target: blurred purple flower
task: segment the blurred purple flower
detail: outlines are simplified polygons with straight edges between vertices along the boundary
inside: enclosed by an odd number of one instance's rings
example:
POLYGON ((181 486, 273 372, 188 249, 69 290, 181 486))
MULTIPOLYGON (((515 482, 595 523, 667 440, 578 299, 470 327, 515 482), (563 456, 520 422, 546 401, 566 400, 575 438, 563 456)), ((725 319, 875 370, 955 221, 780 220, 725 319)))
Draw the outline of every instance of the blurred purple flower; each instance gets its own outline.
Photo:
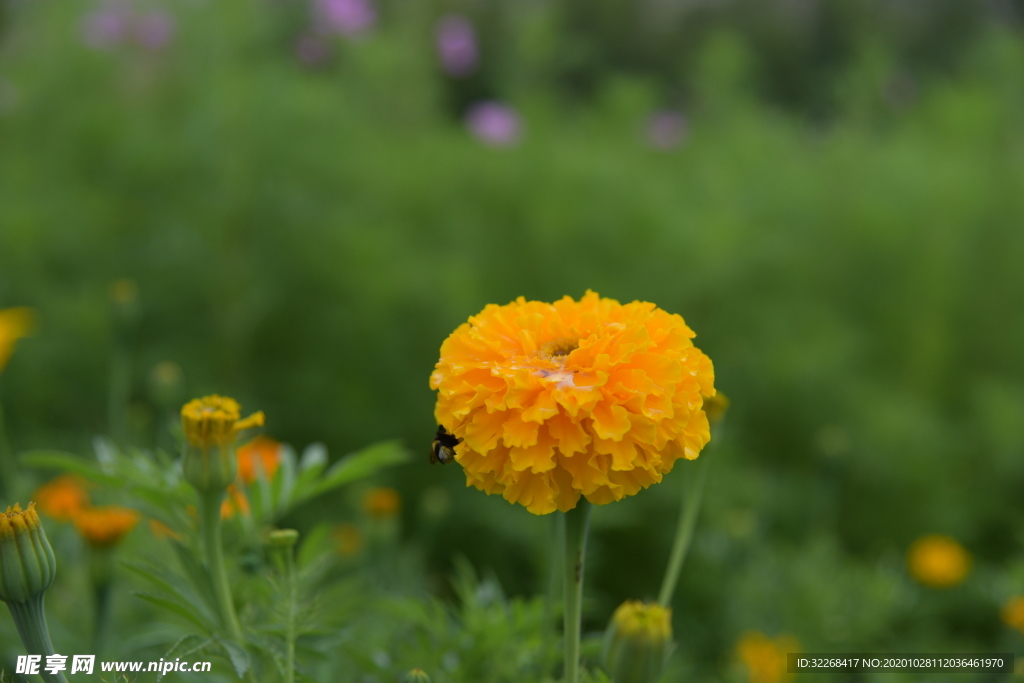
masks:
POLYGON ((684 115, 676 111, 668 110, 661 110, 652 114, 647 122, 646 132, 648 141, 651 145, 659 149, 668 150, 677 147, 685 141, 689 127, 688 122, 684 115))
POLYGON ((372 28, 376 22, 377 16, 376 11, 370 0, 315 0, 315 9, 316 15, 322 25, 329 30, 348 36, 355 36, 363 33, 372 28))
POLYGON ((473 105, 466 114, 466 124, 473 135, 486 144, 497 147, 507 147, 515 144, 520 140, 522 129, 521 120, 517 112, 510 106, 499 102, 491 101, 486 101, 473 105))
POLYGON ((175 22, 172 16, 165 12, 157 11, 138 16, 135 20, 133 28, 135 37, 139 44, 143 47, 150 50, 158 50, 163 48, 172 40, 175 30, 175 22))
POLYGON ((126 41, 130 28, 131 18, 130 12, 123 8, 117 7, 110 7, 91 12, 84 17, 82 24, 82 38, 87 46, 97 49, 109 49, 126 41))
POLYGON ((295 46, 295 53, 297 58, 302 62, 308 66, 316 66, 327 60, 330 55, 330 48, 329 44, 316 35, 310 34, 305 34, 298 39, 295 46))
POLYGON ((478 63, 478 52, 476 32, 471 22, 465 16, 454 14, 441 17, 436 26, 436 42, 438 53, 443 70, 451 76, 460 77, 468 75, 475 71, 478 63))

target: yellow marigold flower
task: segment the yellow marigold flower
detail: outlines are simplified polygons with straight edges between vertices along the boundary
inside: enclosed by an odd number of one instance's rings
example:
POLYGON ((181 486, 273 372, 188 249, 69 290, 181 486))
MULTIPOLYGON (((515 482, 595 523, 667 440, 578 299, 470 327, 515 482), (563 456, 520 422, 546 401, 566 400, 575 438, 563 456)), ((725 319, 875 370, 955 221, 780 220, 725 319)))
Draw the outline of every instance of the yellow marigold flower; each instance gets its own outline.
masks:
POLYGON ((908 569, 913 578, 924 585, 935 588, 946 588, 954 586, 962 582, 970 571, 971 559, 967 551, 956 541, 948 536, 938 535, 927 535, 916 540, 911 546, 907 554, 908 569))
POLYGON ((1010 599, 1004 606, 1001 612, 1002 619, 1005 624, 1023 633, 1024 633, 1024 596, 1017 596, 1010 599))
POLYGON ((5 367, 14 349, 15 343, 20 339, 29 335, 34 327, 34 313, 31 308, 20 308, 0 309, 0 372, 5 367))
POLYGON ((396 490, 392 488, 383 487, 372 489, 365 494, 363 498, 363 508, 371 517, 383 519, 394 517, 400 512, 401 506, 401 501, 400 496, 396 490))
POLYGON ((276 473, 281 459, 281 444, 273 439, 265 436, 259 436, 246 444, 239 447, 236 452, 238 463, 238 477, 246 484, 251 484, 257 479, 260 468, 267 479, 272 479, 276 473))
POLYGON ((606 633, 602 659, 605 671, 617 683, 652 683, 659 678, 670 650, 672 640, 671 609, 656 603, 645 603, 635 600, 626 600, 614 613, 606 633))
POLYGON ((181 540, 181 535, 162 522, 156 519, 150 519, 149 524, 150 530, 154 537, 161 539, 166 539, 181 540))
POLYGON ((793 677, 787 672, 788 668, 787 654, 800 651, 800 644, 794 637, 783 635, 772 639, 759 632, 747 632, 741 637, 736 649, 737 655, 747 670, 750 683, 780 683, 793 677))
POLYGON ((233 518, 236 514, 240 514, 244 516, 249 516, 251 512, 250 504, 244 492, 233 484, 228 486, 226 496, 222 502, 220 513, 222 519, 228 519, 233 518))
POLYGON ((84 509, 75 515, 72 520, 79 534, 94 548, 109 548, 119 544, 128 533, 134 529, 140 518, 139 513, 133 509, 117 506, 98 506, 84 509))
MULTIPOLYGON (((0 513, 0 601, 11 603, 26 603, 35 598, 40 598, 53 582, 56 570, 55 557, 35 508, 35 503, 30 502, 24 510, 17 504, 0 513)), ((18 617, 11 608, 17 622, 18 617)))
POLYGON ((189 443, 198 448, 207 448, 215 446, 227 446, 233 443, 236 436, 242 430, 263 425, 265 420, 263 412, 259 411, 242 420, 240 405, 233 399, 216 395, 212 395, 198 399, 192 400, 183 407, 181 412, 183 428, 189 443))
POLYGON ((350 557, 359 553, 363 545, 363 537, 359 529, 356 525, 349 523, 343 523, 335 527, 332 533, 333 538, 337 552, 344 557, 350 557))
POLYGON ((645 301, 623 304, 588 291, 579 302, 567 296, 552 304, 520 298, 505 306, 490 305, 457 329, 442 343, 440 359, 431 377, 431 387, 439 391, 435 411, 437 422, 462 441, 456 448, 456 460, 462 465, 469 485, 520 504, 536 515, 573 509, 581 495, 597 505, 619 500, 661 480, 679 458, 696 459, 711 435, 702 403, 715 394, 712 362, 691 341, 694 334, 679 315, 670 314, 645 301))
POLYGON ((92 504, 82 480, 78 476, 66 474, 59 476, 38 488, 34 495, 38 509, 46 515, 58 521, 68 522, 79 512, 92 504))

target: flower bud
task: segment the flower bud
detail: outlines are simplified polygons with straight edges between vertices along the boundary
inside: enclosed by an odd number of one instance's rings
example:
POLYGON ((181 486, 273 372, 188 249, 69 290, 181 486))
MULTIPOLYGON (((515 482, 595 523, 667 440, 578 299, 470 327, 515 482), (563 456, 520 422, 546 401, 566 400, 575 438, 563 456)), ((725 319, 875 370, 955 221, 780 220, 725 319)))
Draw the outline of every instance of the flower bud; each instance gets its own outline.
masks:
POLYGON ((605 671, 615 683, 653 683, 660 675, 672 647, 671 610, 656 603, 643 603, 639 601, 626 601, 615 611, 606 633, 602 659, 605 671))
POLYGON ((274 547, 287 548, 291 548, 297 544, 299 537, 299 532, 294 529, 276 529, 269 532, 268 537, 269 544, 274 547))
POLYGON ((408 672, 403 679, 403 683, 430 683, 430 678, 422 668, 415 668, 408 672))
POLYGON ((222 491, 235 480, 237 473, 237 461, 234 451, 234 444, 238 433, 243 429, 264 425, 264 413, 258 412, 244 419, 240 419, 241 412, 239 404, 231 398, 213 395, 196 399, 183 406, 181 413, 183 429, 187 440, 183 461, 184 478, 200 492, 222 491))
POLYGON ((0 600, 9 603, 26 603, 35 598, 40 598, 53 582, 56 571, 55 557, 33 503, 24 510, 17 503, 13 508, 8 507, 5 513, 0 513, 0 600))
POLYGON ((704 399, 703 409, 705 412, 710 423, 714 424, 720 422, 724 417, 731 403, 727 396, 719 389, 715 395, 704 399))

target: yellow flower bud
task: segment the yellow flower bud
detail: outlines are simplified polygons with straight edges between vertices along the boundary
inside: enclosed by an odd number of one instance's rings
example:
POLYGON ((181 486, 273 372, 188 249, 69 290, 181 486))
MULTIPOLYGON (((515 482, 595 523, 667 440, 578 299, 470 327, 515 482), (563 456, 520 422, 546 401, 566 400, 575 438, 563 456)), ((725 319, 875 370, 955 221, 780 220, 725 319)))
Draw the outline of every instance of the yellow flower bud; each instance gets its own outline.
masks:
POLYGON ((35 503, 30 503, 24 511, 17 503, 13 508, 8 507, 5 513, 0 513, 0 600, 9 603, 26 603, 35 598, 40 598, 53 582, 56 570, 55 557, 35 508, 35 503))
POLYGON ((645 603, 628 599, 616 610, 606 632, 603 654, 603 668, 615 683, 651 683, 658 678, 670 653, 672 641, 671 610, 656 603, 645 603))
POLYGON ((703 408, 707 416, 710 423, 714 424, 721 421, 724 417, 731 403, 727 396, 720 389, 715 395, 704 399, 703 408))
POLYGON ((187 441, 183 463, 184 478, 199 491, 222 491, 235 480, 237 473, 237 461, 234 451, 234 444, 239 431, 264 424, 264 414, 260 411, 242 420, 239 403, 230 398, 212 395, 188 403, 181 409, 182 425, 187 441))

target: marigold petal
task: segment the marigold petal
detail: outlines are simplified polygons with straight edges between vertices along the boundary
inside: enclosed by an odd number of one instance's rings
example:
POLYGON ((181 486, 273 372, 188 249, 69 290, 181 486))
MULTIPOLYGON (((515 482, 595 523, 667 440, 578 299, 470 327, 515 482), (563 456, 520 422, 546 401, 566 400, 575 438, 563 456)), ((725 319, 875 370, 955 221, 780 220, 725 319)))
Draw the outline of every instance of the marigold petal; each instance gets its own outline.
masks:
POLYGON ((629 431, 631 424, 628 411, 624 408, 609 401, 603 401, 596 405, 592 413, 594 434, 601 439, 620 440, 629 431))

